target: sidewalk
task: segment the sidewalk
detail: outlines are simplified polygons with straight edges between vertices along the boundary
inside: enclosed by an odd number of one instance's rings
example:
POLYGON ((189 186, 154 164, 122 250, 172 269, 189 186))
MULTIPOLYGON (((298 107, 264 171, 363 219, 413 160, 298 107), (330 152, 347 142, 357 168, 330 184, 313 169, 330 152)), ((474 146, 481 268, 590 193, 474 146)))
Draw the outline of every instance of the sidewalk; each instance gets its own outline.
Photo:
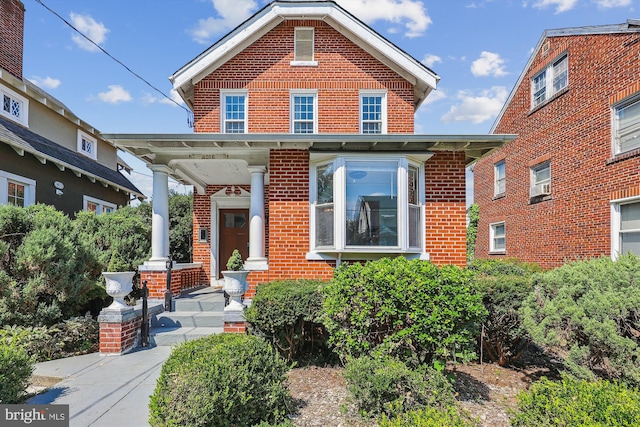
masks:
POLYGON ((30 404, 69 404, 70 427, 139 427, 148 426, 149 411, 148 405, 163 363, 168 357, 171 351, 170 347, 159 346, 150 348, 137 349, 130 353, 119 356, 102 356, 98 353, 39 363, 37 364, 33 376, 58 377, 61 381, 50 387, 47 391, 28 400, 30 404))

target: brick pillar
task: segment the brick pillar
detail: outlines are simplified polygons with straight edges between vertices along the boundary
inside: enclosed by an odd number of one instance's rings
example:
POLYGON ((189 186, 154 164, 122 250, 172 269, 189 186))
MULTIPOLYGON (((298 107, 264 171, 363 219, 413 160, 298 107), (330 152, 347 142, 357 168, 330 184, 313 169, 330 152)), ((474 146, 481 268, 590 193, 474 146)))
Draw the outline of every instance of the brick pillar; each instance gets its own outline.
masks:
MULTIPOLYGON (((142 321, 142 306, 140 304, 134 307, 117 308, 115 309, 106 308, 101 311, 98 317, 98 321, 100 326, 99 348, 102 355, 119 355, 127 353, 136 347, 140 341, 140 332, 142 321)), ((151 316, 163 312, 163 305, 160 303, 150 303, 148 307, 149 321, 151 316)))

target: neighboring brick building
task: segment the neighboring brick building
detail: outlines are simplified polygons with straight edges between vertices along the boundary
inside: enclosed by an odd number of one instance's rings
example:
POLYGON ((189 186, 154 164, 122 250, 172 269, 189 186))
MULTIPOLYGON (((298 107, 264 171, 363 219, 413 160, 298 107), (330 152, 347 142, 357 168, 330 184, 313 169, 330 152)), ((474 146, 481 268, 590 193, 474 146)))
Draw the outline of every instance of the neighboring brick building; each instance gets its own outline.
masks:
POLYGON ((474 167, 475 185, 475 200, 481 210, 476 247, 476 257, 514 257, 524 261, 534 261, 546 268, 556 267, 569 260, 630 252, 640 255, 640 21, 630 19, 624 24, 549 30, 544 33, 494 125, 492 132, 518 134, 517 138, 477 162, 474 167))
POLYGON ((24 5, 20 0, 1 0, 0 5, 0 204, 10 204, 24 206, 40 203, 49 204, 70 215, 83 210, 108 212, 128 204, 131 197, 145 197, 120 171, 120 167, 129 168, 118 158, 116 147, 102 138, 97 130, 71 112, 65 105, 31 82, 22 77, 23 55, 24 5))
POLYGON ((399 255, 429 259, 438 264, 465 265, 465 165, 514 137, 501 135, 435 136, 414 134, 414 113, 440 79, 435 73, 372 30, 332 1, 273 1, 169 78, 194 113, 194 135, 105 135, 108 139, 145 161, 154 173, 154 208, 158 208, 151 264, 161 265, 169 250, 163 222, 167 175, 194 186, 194 262, 201 262, 208 281, 217 279, 232 249, 239 248, 247 258, 245 267, 253 271, 249 278, 253 284, 280 278, 330 278, 334 267, 342 260, 366 260, 399 255))

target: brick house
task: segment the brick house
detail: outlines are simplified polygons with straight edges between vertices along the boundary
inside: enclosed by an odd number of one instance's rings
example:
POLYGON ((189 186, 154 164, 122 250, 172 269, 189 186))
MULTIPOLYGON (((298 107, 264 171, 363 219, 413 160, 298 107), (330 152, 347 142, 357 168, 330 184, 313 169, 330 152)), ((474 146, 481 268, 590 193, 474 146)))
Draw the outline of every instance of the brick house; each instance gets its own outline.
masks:
POLYGON ((612 256, 628 252, 640 254, 640 31, 640 21, 630 20, 623 24, 548 30, 544 32, 493 127, 491 132, 518 134, 517 138, 474 164, 475 200, 481 210, 476 247, 476 257, 512 257, 537 263, 548 269, 577 258, 612 256))
POLYGON ((51 205, 69 215, 85 210, 108 212, 128 204, 131 197, 145 197, 119 170, 129 167, 118 158, 116 147, 102 138, 96 129, 78 117, 61 102, 28 80, 23 77, 23 54, 24 4, 19 0, 2 0, 0 4, 0 204, 11 204, 21 206, 43 203, 51 205))
POLYGON ((273 1, 172 75, 170 81, 194 113, 194 133, 181 135, 108 134, 104 137, 146 162, 154 175, 152 257, 147 266, 161 271, 168 253, 167 176, 194 185, 194 262, 202 263, 203 280, 210 284, 218 279, 234 247, 244 254, 251 284, 282 278, 330 278, 334 267, 343 260, 366 260, 399 255, 431 260, 435 263, 465 265, 465 165, 514 137, 509 135, 414 135, 414 112, 434 88, 440 77, 332 1, 273 1))

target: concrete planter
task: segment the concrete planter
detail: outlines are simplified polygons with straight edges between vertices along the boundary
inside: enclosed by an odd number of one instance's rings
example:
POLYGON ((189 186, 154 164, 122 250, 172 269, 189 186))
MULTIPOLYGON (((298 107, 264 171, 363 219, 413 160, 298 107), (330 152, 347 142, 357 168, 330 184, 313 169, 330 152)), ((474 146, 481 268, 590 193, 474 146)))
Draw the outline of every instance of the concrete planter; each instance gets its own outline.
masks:
POLYGON ((124 301, 124 297, 132 291, 132 280, 135 274, 134 270, 126 272, 102 272, 102 274, 105 278, 106 286, 106 291, 108 295, 114 298, 113 302, 107 309, 119 309, 126 308, 127 306, 124 301))
POLYGON ((241 297, 245 292, 248 286, 247 283, 247 277, 250 271, 244 270, 238 271, 223 271, 221 272, 224 278, 224 283, 223 290, 229 295, 230 299, 229 305, 225 307, 225 311, 239 310, 243 309, 241 297))

